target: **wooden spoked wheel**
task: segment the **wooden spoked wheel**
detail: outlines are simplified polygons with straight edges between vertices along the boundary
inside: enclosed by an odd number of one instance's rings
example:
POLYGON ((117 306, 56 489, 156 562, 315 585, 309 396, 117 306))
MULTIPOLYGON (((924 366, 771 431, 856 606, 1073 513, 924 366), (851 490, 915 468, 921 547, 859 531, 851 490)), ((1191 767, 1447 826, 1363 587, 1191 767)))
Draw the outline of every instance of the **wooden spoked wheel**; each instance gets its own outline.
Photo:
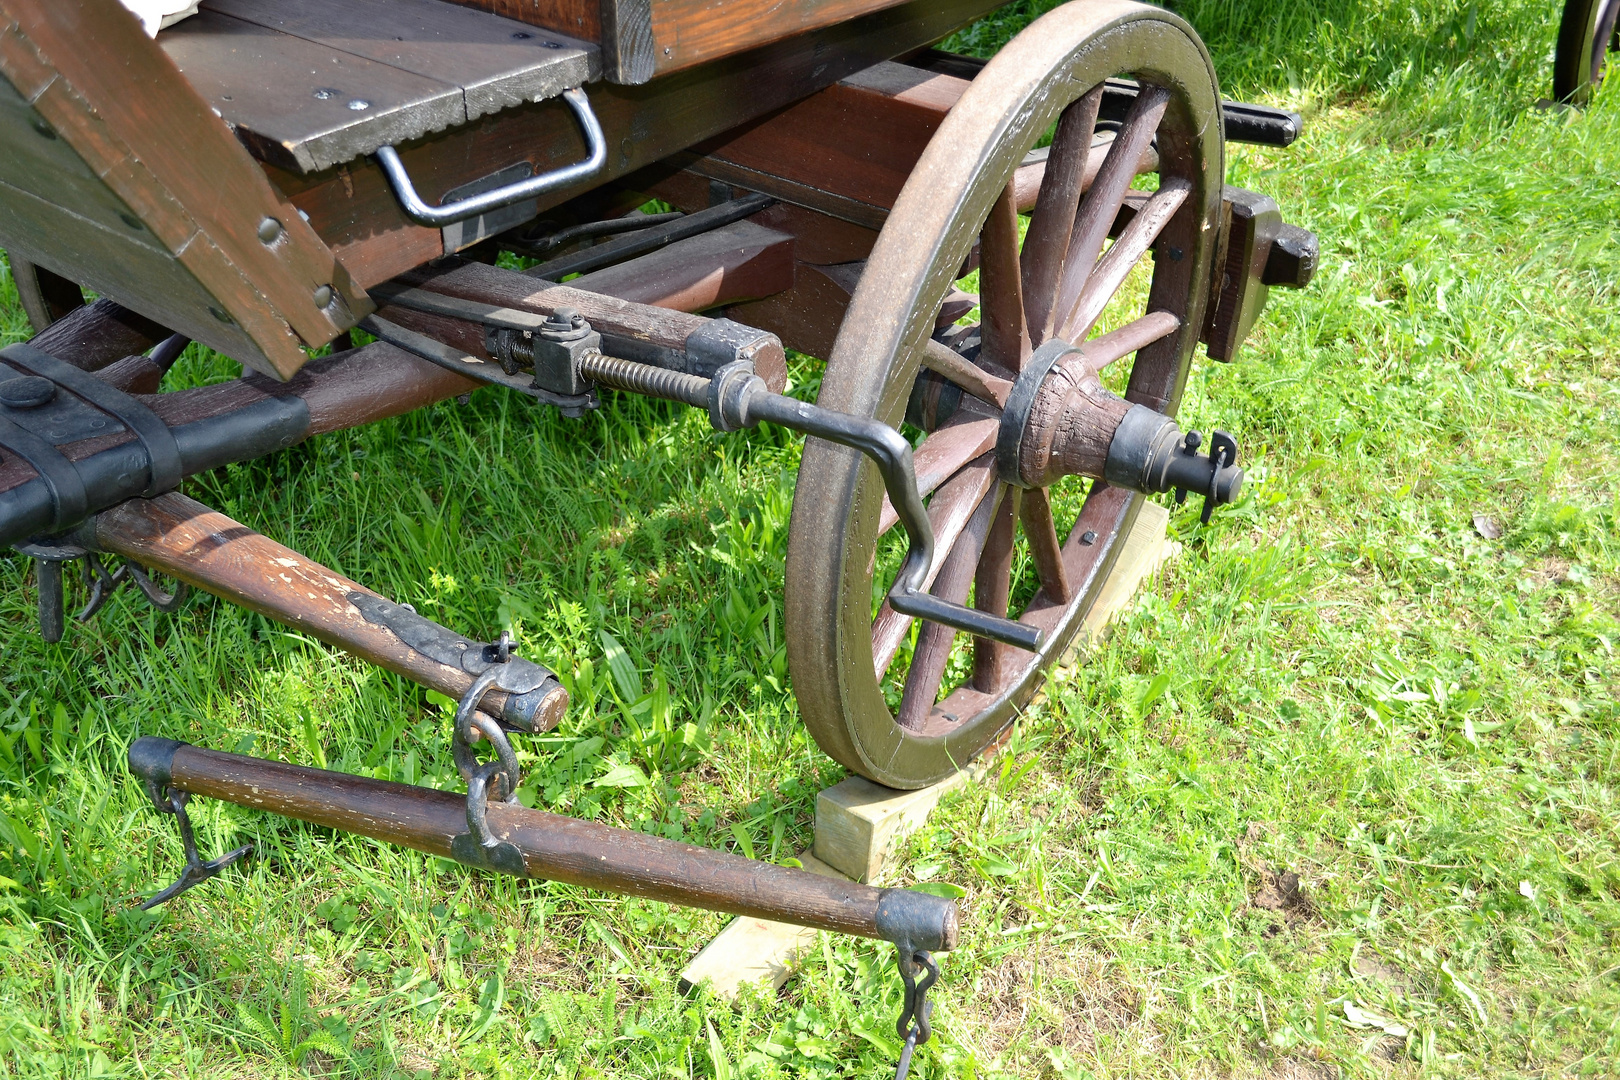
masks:
POLYGON ((1620 0, 1566 0, 1561 22, 1554 63, 1554 101, 1585 105, 1602 79, 1607 53, 1616 49, 1617 18, 1620 14, 1620 0))
POLYGON ((787 570, 787 642, 796 695, 806 724, 825 752, 857 773, 894 788, 923 787, 966 765, 1006 730, 1090 610, 1139 509, 1141 497, 1094 479, 1065 541, 1047 488, 1007 483, 998 472, 995 450, 1002 404, 1035 349, 1051 338, 1083 344, 1088 366, 1130 362, 1127 399, 1171 415, 1178 402, 1201 327, 1217 239, 1224 172, 1218 89, 1207 53, 1189 26, 1171 13, 1122 0, 1062 6, 1033 23, 990 62, 945 119, 899 197, 868 262, 832 351, 818 401, 825 406, 899 425, 924 362, 963 390, 962 406, 916 448, 917 469, 937 539, 931 590, 938 596, 1007 615, 1014 560, 1026 554, 1039 572, 1039 590, 1013 616, 1046 632, 1036 654, 974 638, 970 673, 949 687, 945 676, 958 636, 941 624, 914 625, 879 601, 890 582, 879 568, 894 522, 875 469, 852 451, 809 439, 795 494, 787 570), (931 339, 943 304, 977 244, 981 320, 976 361, 931 339), (1031 147, 1056 124, 1054 139, 1022 249, 1014 173, 1031 147), (1106 78, 1135 78, 1141 89, 1106 150, 1095 133, 1106 78), (1140 287, 1121 289, 1134 266, 1150 262, 1152 270, 1144 311, 1140 287), (1131 192, 1134 177, 1157 172, 1156 193, 1131 192), (1132 209, 1135 215, 1110 247, 1106 238, 1132 209), (904 684, 896 710, 883 687, 904 684), (1093 336, 1100 320, 1119 329, 1093 336))

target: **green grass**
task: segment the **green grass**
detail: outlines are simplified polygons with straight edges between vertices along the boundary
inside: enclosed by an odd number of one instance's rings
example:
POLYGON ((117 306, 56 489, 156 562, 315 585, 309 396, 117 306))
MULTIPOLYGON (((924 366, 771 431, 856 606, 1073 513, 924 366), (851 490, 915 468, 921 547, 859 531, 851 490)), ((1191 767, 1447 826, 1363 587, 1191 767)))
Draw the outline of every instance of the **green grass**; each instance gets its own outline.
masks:
MULTIPOLYGON (((947 802, 913 844, 899 879, 960 886, 966 939, 944 963, 934 1041, 920 1052, 917 1076, 1612 1076, 1620 1072, 1620 467, 1620 186, 1620 96, 1612 85, 1585 114, 1534 109, 1550 82, 1554 0, 1415 5, 1383 0, 1197 2, 1176 5, 1206 36, 1228 95, 1303 109, 1307 134, 1290 150, 1233 149, 1231 180, 1266 192, 1323 239, 1324 268, 1305 294, 1277 294, 1238 364, 1200 363, 1183 418, 1237 432, 1251 470, 1244 500, 1202 528, 1190 506, 1171 519, 1182 550, 1102 647, 1054 680, 990 779, 947 802), (1500 540, 1480 536, 1475 514, 1501 523, 1500 540)), ((153 915, 131 906, 178 871, 178 841, 125 776, 123 749, 142 733, 397 779, 454 787, 442 701, 238 609, 204 598, 171 619, 119 599, 56 647, 37 639, 30 572, 13 556, 0 588, 0 1074, 24 1076, 892 1076, 899 985, 887 947, 825 936, 782 995, 732 1007, 674 992, 674 975, 722 918, 560 886, 489 879, 436 860, 213 802, 193 804, 205 848, 255 841, 256 858, 153 915)), ((450 403, 193 481, 195 496, 457 629, 486 636, 511 627, 525 652, 568 672, 577 705, 556 734, 525 746, 534 804, 780 861, 808 843, 814 792, 841 777, 801 730, 786 679, 780 594, 797 442, 772 431, 717 437, 695 413, 625 399, 578 423, 485 390, 464 407, 450 403)), ((987 53, 1031 17, 1016 4, 954 43, 987 53)), ((3 341, 27 337, 8 277, 0 280, 3 341)), ((176 381, 228 378, 220 359, 191 356, 176 381)))

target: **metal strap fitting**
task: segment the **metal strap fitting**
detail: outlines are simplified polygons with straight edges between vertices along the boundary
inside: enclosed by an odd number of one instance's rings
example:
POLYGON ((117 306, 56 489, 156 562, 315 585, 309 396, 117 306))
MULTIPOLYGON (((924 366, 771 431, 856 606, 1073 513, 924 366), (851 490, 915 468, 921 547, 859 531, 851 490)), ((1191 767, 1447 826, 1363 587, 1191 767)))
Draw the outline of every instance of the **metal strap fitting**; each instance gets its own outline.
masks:
POLYGON ((521 876, 525 872, 522 854, 516 847, 493 836, 486 817, 490 798, 506 803, 515 803, 522 773, 515 752, 504 730, 494 718, 478 709, 485 694, 492 689, 502 689, 503 674, 519 671, 512 661, 510 634, 504 631, 493 648, 494 662, 476 677, 457 705, 452 736, 452 755, 459 772, 468 786, 466 813, 468 832, 452 838, 452 855, 460 861, 521 876), (473 744, 480 739, 487 740, 497 753, 494 761, 479 762, 473 744))
POLYGON ((139 440, 146 452, 149 470, 149 481, 143 495, 149 497, 174 489, 184 477, 181 453, 174 435, 161 418, 138 400, 91 374, 26 344, 17 344, 0 351, 0 357, 14 367, 47 379, 116 419, 139 440))

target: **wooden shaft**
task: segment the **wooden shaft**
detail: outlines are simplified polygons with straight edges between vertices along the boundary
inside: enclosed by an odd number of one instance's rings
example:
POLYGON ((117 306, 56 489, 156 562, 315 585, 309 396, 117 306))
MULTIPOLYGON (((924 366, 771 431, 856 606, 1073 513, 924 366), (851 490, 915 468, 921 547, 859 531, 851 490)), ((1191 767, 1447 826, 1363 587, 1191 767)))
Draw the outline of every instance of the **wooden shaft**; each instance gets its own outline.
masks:
POLYGON ((36 348, 84 370, 95 371, 127 356, 150 349, 170 333, 166 328, 108 299, 103 298, 68 313, 34 337, 30 343, 36 348))
MULTIPOLYGON (((486 816, 492 835, 519 850, 525 876, 745 916, 768 919, 858 936, 893 940, 893 920, 880 909, 893 908, 897 893, 932 926, 933 940, 921 935, 917 948, 951 949, 957 941, 957 917, 954 902, 917 893, 879 889, 624 830, 493 801, 486 816)), ((356 833, 446 858, 454 858, 452 840, 468 831, 465 797, 453 793, 225 753, 145 738, 131 748, 131 763, 156 759, 173 746, 167 771, 136 768, 181 791, 268 811, 326 827, 356 833)))
MULTIPOLYGON (((96 545, 266 616, 458 700, 472 684, 476 674, 434 658, 396 633, 396 624, 415 640, 421 630, 437 628, 425 620, 378 621, 378 614, 396 608, 367 588, 179 493, 168 493, 152 499, 132 499, 98 515, 95 520, 96 545)), ((554 681, 521 696, 490 690, 481 701, 483 710, 528 730, 548 730, 560 722, 569 701, 566 691, 554 681)))

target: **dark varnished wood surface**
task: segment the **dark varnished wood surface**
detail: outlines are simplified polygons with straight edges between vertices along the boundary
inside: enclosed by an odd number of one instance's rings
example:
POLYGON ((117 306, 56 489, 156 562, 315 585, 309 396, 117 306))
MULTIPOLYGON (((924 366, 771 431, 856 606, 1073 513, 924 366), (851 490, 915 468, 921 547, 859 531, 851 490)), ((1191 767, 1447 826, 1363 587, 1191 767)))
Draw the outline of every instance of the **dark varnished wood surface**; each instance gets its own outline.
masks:
MULTIPOLYGON (((542 197, 541 211, 796 101, 886 59, 938 38, 992 6, 987 0, 916 0, 907 4, 805 34, 639 86, 593 84, 587 89, 610 146, 608 164, 593 180, 542 197)), ((364 159, 308 178, 266 165, 266 171, 343 261, 356 280, 367 287, 396 276, 443 253, 440 231, 416 226, 405 218, 378 166, 364 159)), ((585 146, 572 115, 560 102, 546 102, 504 111, 427 142, 401 149, 401 157, 425 199, 436 202, 445 192, 524 160, 546 170, 581 159, 585 146)))
MULTIPOLYGON (((745 916, 783 921, 856 936, 878 938, 877 909, 883 890, 563 816, 500 803, 489 805, 488 820, 493 835, 520 850, 527 876, 745 916)), ((184 746, 174 753, 171 776, 173 785, 194 795, 224 800, 450 858, 452 839, 468 830, 463 795, 184 746)), ((953 908, 945 919, 947 947, 955 945, 956 919, 953 908)))
MULTIPOLYGON (((124 8, 94 0, 4 0, 0 8, 12 26, 0 34, 0 72, 126 205, 165 250, 212 294, 231 324, 188 306, 174 328, 243 355, 237 357, 287 377, 308 360, 300 344, 323 345, 370 308, 325 244, 274 191, 243 147, 124 8), (282 223, 278 241, 266 245, 256 233, 267 216, 282 223), (322 308, 313 300, 318 289, 330 286, 338 300, 322 308), (230 324, 241 328, 235 340, 221 330, 230 324)), ((66 277, 91 280, 68 267, 66 277)), ((126 282, 126 289, 141 291, 139 280, 126 282)), ((94 262, 93 251, 78 257, 94 262)))
MULTIPOLYGON (((99 546, 270 618, 456 699, 470 687, 474 677, 463 669, 438 662, 407 644, 385 625, 368 621, 350 599, 356 593, 374 597, 378 594, 176 491, 148 499, 134 499, 101 513, 96 520, 96 536, 99 546)), ((482 700, 483 709, 498 715, 507 695, 492 690, 482 700)), ((561 721, 562 706, 543 716, 547 728, 561 721)))

